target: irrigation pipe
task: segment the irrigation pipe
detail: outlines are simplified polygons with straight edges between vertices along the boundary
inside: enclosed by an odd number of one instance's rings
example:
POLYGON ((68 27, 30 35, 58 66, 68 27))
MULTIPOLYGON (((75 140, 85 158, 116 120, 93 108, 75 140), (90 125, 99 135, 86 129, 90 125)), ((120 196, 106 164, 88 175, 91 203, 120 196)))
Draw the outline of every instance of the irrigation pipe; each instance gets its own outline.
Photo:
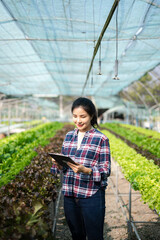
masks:
POLYGON ((95 47, 94 50, 90 65, 87 75, 82 91, 82 95, 83 97, 85 87, 86 87, 87 82, 92 68, 94 59, 96 55, 100 45, 101 41, 106 30, 111 20, 115 10, 118 5, 118 4, 120 0, 115 0, 108 16, 102 30, 98 39, 95 47))

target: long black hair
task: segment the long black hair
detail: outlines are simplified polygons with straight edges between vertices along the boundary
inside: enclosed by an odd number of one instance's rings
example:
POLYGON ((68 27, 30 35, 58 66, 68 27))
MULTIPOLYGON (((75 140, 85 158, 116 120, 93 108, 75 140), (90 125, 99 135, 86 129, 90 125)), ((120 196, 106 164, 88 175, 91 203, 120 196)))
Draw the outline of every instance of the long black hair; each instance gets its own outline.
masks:
POLYGON ((76 108, 81 107, 89 114, 92 119, 91 120, 91 125, 94 127, 98 127, 97 118, 97 114, 95 106, 91 100, 87 98, 81 97, 80 97, 74 101, 71 108, 71 112, 73 113, 73 110, 76 108))

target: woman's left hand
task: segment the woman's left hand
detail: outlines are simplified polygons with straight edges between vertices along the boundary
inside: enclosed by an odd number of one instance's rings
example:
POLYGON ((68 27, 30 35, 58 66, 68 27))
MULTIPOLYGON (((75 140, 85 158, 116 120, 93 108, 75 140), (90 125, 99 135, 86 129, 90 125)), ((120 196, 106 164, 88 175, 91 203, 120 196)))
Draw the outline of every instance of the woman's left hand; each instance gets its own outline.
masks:
POLYGON ((91 170, 91 168, 88 168, 80 164, 76 164, 76 165, 69 162, 67 162, 68 165, 71 169, 72 167, 72 170, 76 173, 80 173, 81 172, 85 174, 90 174, 91 170))

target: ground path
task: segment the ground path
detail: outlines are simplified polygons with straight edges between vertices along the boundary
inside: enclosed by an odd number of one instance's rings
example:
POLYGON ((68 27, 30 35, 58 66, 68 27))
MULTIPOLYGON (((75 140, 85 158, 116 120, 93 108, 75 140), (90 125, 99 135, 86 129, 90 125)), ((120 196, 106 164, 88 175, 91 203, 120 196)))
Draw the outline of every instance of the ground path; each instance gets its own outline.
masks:
MULTIPOLYGON (((117 168, 117 166, 112 160, 112 174, 110 178, 108 189, 106 191, 106 213, 104 231, 104 240, 125 240, 129 239, 128 236, 128 228, 125 215, 124 214, 127 210, 129 203, 129 184, 126 180, 121 172, 120 167, 117 168), (118 202, 115 193, 116 189, 115 184, 116 186, 116 172, 118 168, 118 191, 124 195, 119 197, 123 200, 118 202), (120 205, 122 205, 125 212, 123 213, 120 205)), ((149 209, 148 205, 143 203, 140 196, 139 192, 132 190, 132 214, 134 221, 138 221, 155 222, 160 221, 160 219, 156 213, 150 209, 149 209)), ((138 231, 139 235, 142 240, 160 240, 160 224, 146 224, 136 224, 138 231)), ((72 238, 65 220, 63 209, 63 201, 62 199, 61 204, 59 211, 57 224, 56 231, 56 240, 60 239, 63 240, 71 240, 72 238)), ((137 239, 133 231, 131 238, 132 240, 137 239)), ((128 217, 128 213, 126 216, 128 217)))

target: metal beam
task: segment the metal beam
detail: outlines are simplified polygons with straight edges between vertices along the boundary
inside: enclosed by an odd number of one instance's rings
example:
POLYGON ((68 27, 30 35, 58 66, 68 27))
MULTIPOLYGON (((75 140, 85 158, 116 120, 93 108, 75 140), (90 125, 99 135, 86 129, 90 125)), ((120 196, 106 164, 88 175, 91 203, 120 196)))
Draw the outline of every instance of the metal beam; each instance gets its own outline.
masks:
POLYGON ((134 91, 135 93, 139 98, 146 108, 146 109, 150 109, 149 108, 147 104, 143 99, 141 96, 133 86, 133 84, 131 87, 134 91))
POLYGON ((157 100, 153 95, 151 92, 142 82, 139 81, 135 83, 138 84, 136 83, 140 84, 144 89, 145 87, 145 89, 152 98, 157 105, 159 105, 160 104, 157 100))
MULTIPOLYGON (((35 38, 26 37, 22 38, 6 38, 0 39, 0 42, 12 42, 17 41, 15 42, 22 41, 38 41, 55 42, 91 42, 91 43, 96 40, 92 39, 79 39, 75 38, 77 39, 71 38, 73 39, 67 39, 45 38, 35 38)), ((137 40, 147 40, 160 39, 160 36, 156 37, 150 36, 152 37, 138 37, 137 40)), ((104 42, 116 41, 116 38, 112 37, 114 38, 111 38, 103 39, 103 43, 104 42)), ((131 40, 131 38, 119 38, 118 41, 127 41, 131 40)), ((114 29, 113 29, 111 30, 116 30, 114 29)), ((160 49, 158 48, 157 48, 155 49, 160 49)))

